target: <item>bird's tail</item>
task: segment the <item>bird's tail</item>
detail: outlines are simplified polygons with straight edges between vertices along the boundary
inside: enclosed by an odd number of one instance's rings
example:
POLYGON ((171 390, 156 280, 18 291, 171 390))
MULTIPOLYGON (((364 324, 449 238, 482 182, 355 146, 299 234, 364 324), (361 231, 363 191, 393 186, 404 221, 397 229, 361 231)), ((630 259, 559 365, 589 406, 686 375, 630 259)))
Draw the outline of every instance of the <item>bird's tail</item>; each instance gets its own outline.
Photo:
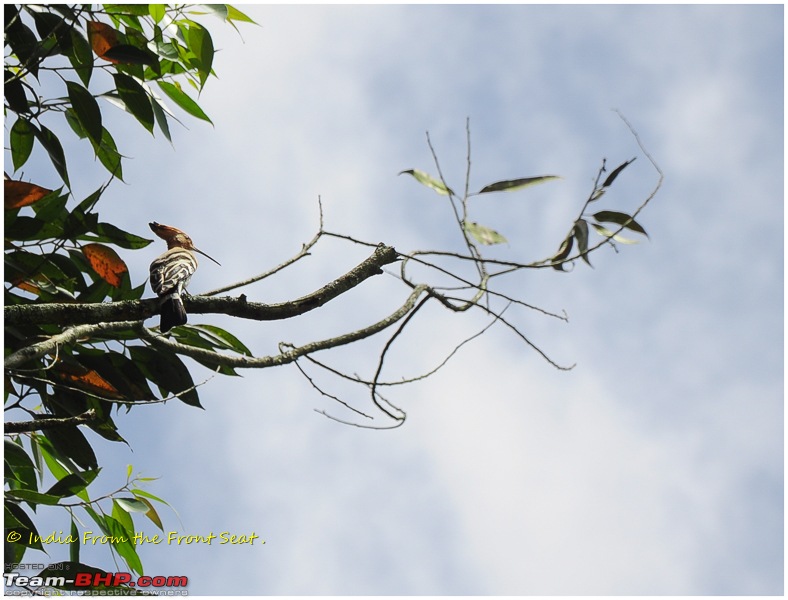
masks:
POLYGON ((174 327, 179 325, 183 325, 187 323, 187 315, 179 292, 173 292, 165 297, 162 302, 160 309, 160 332, 165 333, 174 327))

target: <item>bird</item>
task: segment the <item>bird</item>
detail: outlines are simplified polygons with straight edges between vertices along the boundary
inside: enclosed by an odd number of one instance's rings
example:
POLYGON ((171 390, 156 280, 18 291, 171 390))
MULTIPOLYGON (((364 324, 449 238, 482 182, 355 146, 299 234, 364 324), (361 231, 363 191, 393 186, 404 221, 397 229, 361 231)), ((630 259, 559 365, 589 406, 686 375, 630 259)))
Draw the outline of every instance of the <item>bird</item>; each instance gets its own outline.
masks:
POLYGON ((160 311, 160 332, 165 333, 176 326, 186 324, 187 316, 181 296, 189 282, 198 265, 195 252, 201 254, 221 266, 216 260, 195 247, 190 237, 182 231, 174 227, 160 224, 154 221, 149 223, 151 230, 159 237, 166 241, 168 250, 150 264, 150 280, 152 289, 161 300, 160 311))

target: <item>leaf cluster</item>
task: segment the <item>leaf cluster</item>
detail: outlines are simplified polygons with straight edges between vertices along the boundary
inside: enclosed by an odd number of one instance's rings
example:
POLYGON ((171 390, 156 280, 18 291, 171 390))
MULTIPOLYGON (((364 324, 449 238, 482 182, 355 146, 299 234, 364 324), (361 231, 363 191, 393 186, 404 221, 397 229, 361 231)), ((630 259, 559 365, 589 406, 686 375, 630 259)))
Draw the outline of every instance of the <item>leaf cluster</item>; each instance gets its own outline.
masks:
POLYGON ((638 241, 622 236, 619 232, 625 228, 648 237, 645 229, 637 222, 633 216, 621 211, 613 210, 599 210, 589 215, 588 209, 591 204, 600 200, 623 170, 635 160, 635 157, 622 163, 609 173, 600 185, 600 179, 606 172, 606 161, 603 162, 597 175, 593 189, 583 206, 580 216, 576 219, 571 229, 555 254, 546 261, 555 269, 563 271, 566 264, 571 263, 579 257, 590 266, 589 253, 596 248, 605 243, 634 244, 638 241), (589 225, 604 239, 594 246, 589 246, 589 225), (606 224, 612 224, 618 227, 611 230, 606 224), (577 248, 577 254, 572 255, 573 248, 577 248))
MULTIPOLYGON (((9 124, 7 146, 14 175, 4 177, 5 235, 5 305, 35 307, 63 303, 137 302, 144 294, 145 282, 134 284, 121 254, 146 247, 153 241, 101 220, 96 206, 112 180, 123 178, 123 157, 112 134, 106 129, 103 100, 128 112, 149 133, 157 129, 171 142, 170 123, 175 117, 170 102, 191 117, 211 122, 195 99, 213 73, 214 46, 208 29, 194 19, 211 13, 235 27, 235 23, 253 21, 230 5, 22 5, 5 5, 4 107, 9 124), (107 182, 85 198, 74 198, 64 147, 49 121, 64 119, 110 176, 107 182), (23 179, 22 172, 37 145, 41 146, 63 185, 54 190, 23 179)), ((45 550, 30 515, 41 506, 57 506, 69 511, 74 542, 69 545, 70 562, 79 564, 79 507, 104 535, 127 539, 110 547, 134 573, 143 573, 133 542, 133 514, 142 515, 161 528, 160 519, 151 501, 164 502, 136 485, 141 479, 128 477, 124 488, 92 500, 87 491, 102 469, 81 424, 108 441, 125 443, 112 417, 120 408, 176 399, 199 408, 197 387, 186 365, 175 353, 142 341, 135 321, 67 329, 51 324, 19 323, 5 327, 6 374, 4 391, 5 409, 11 420, 22 414, 26 421, 6 421, 5 492, 6 562, 20 562, 28 549, 45 550), (19 366, 8 367, 8 359, 43 343, 43 349, 24 358, 19 366)), ((250 353, 236 337, 215 326, 180 327, 174 337, 189 347, 250 353)), ((221 367, 223 374, 235 374, 231 367, 221 367)), ((94 567, 77 565, 86 572, 94 567)))
MULTIPOLYGON (((606 169, 604 160, 597 177, 593 189, 568 235, 562 242, 557 252, 544 262, 559 270, 564 270, 564 265, 580 257, 589 265, 588 253, 597 247, 589 247, 589 224, 606 241, 614 241, 624 244, 633 244, 637 242, 621 236, 619 231, 624 228, 648 236, 644 228, 629 214, 614 210, 600 210, 588 215, 587 210, 590 204, 601 199, 623 170, 636 159, 633 158, 624 162, 610 172, 601 184, 599 182, 606 169), (620 226, 617 231, 610 230, 604 223, 620 226), (572 257, 571 252, 576 245, 578 253, 572 257)), ((559 179, 559 176, 551 175, 532 176, 494 182, 484 186, 476 193, 466 193, 461 197, 456 194, 441 177, 437 178, 419 169, 408 169, 399 173, 410 175, 419 183, 441 195, 448 196, 452 203, 457 221, 465 235, 467 246, 473 256, 481 258, 477 244, 486 245, 504 244, 508 242, 507 238, 498 231, 469 219, 469 199, 474 196, 496 192, 513 192, 536 185, 559 179)))
POLYGON ((4 6, 6 58, 4 68, 4 97, 6 113, 17 116, 11 127, 10 148, 14 170, 18 171, 27 161, 36 142, 45 150, 62 181, 70 187, 69 173, 62 143, 54 132, 43 123, 53 112, 64 116, 75 135, 90 142, 95 155, 112 176, 123 179, 122 155, 114 138, 105 126, 100 98, 128 112, 150 133, 156 128, 171 142, 170 121, 176 118, 169 101, 192 117, 211 122, 195 98, 213 72, 214 45, 208 29, 193 18, 210 11, 235 27, 235 22, 253 22, 245 15, 230 5, 188 6, 109 4, 94 8, 90 5, 9 5, 4 6), (52 74, 62 87, 62 94, 44 98, 37 91, 44 74, 52 74))
MULTIPOLYGON (((20 563, 28 549, 47 552, 44 544, 51 544, 47 533, 40 532, 25 507, 36 513, 42 507, 62 507, 69 513, 68 535, 61 531, 56 546, 68 548, 69 560, 74 571, 101 572, 93 567, 80 563, 80 550, 87 537, 79 530, 94 531, 92 521, 99 529, 94 535, 111 541, 104 545, 132 571, 139 575, 143 575, 143 566, 137 551, 139 525, 135 526, 134 518, 146 518, 163 532, 163 524, 154 502, 167 505, 165 501, 139 486, 154 479, 132 476, 133 466, 128 464, 126 482, 121 488, 97 498, 90 498, 88 487, 97 477, 101 470, 89 443, 74 426, 73 431, 59 430, 55 432, 30 434, 27 445, 20 439, 4 441, 5 485, 4 517, 6 564, 20 563), (54 478, 56 483, 44 485, 49 478, 54 478)), ((45 578, 48 572, 46 568, 40 575, 45 578)), ((76 589, 68 585, 61 589, 76 589)))

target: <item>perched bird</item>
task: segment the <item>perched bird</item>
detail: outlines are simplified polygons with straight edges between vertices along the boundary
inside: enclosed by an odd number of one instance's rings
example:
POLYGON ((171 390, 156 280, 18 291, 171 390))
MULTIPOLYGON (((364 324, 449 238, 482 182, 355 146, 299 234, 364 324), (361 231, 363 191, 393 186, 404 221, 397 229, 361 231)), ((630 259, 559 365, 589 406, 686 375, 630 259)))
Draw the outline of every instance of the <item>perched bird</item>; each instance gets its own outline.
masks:
POLYGON ((172 327, 185 324, 187 320, 187 315, 181 297, 198 265, 195 252, 202 254, 217 264, 217 261, 195 247, 190 237, 182 231, 173 227, 152 222, 148 224, 155 234, 166 241, 168 250, 152 262, 150 266, 150 280, 152 289, 162 300, 160 310, 160 329, 162 333, 169 331, 172 327))

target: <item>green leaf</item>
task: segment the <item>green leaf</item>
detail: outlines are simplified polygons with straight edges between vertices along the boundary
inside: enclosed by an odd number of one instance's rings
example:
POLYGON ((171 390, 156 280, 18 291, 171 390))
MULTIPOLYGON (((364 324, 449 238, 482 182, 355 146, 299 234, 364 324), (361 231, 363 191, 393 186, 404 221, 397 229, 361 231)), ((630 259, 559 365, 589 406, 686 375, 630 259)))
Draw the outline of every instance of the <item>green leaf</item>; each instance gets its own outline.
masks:
POLYGON ((491 229, 474 222, 464 222, 464 230, 482 244, 489 245, 503 243, 507 243, 507 239, 499 233, 491 229))
POLYGON ((252 356, 251 352, 237 337, 223 329, 212 325, 200 324, 202 325, 192 325, 193 328, 202 330, 211 334, 217 339, 219 340, 221 346, 235 351, 242 355, 252 356))
POLYGON ((222 4, 204 4, 200 7, 207 9, 205 12, 192 10, 189 14, 211 14, 225 21, 227 20, 229 14, 228 5, 222 4))
POLYGON ((72 40, 70 33, 71 25, 61 17, 50 12, 45 12, 31 11, 35 22, 36 28, 46 48, 51 48, 49 54, 61 53, 66 54, 70 52, 72 40))
POLYGON ((149 508, 143 501, 135 498, 116 498, 115 501, 122 509, 129 513, 144 513, 148 512, 149 508))
POLYGON ((148 131, 152 132, 154 124, 154 115, 149 95, 139 82, 132 77, 121 73, 117 73, 113 75, 119 96, 125 105, 127 109, 148 131))
POLYGON ((65 207, 69 197, 68 193, 61 195, 62 187, 51 192, 46 196, 34 204, 32 206, 37 218, 46 222, 51 222, 57 220, 64 220, 67 214, 65 207))
POLYGON ((205 114, 196 102, 175 85, 171 83, 163 81, 157 81, 159 86, 165 94, 177 104, 181 108, 194 117, 201 119, 213 124, 209 117, 205 114))
POLYGON ((606 190, 605 188, 597 188, 593 193, 591 197, 589 198, 589 202, 597 201, 598 200, 605 194, 606 190))
POLYGON ((51 505, 57 505, 60 499, 60 496, 55 496, 30 490, 23 490, 6 490, 5 493, 6 497, 15 498, 27 502, 32 505, 36 504, 51 505))
POLYGON ((648 236, 644 228, 640 225, 629 215, 625 213, 614 211, 604 210, 606 211, 599 211, 593 215, 596 220, 600 222, 612 222, 642 234, 648 236))
POLYGON ((178 45, 175 40, 163 41, 156 40, 152 47, 158 55, 168 61, 178 61, 180 56, 178 49, 178 45))
POLYGON ((172 144, 172 141, 167 118, 165 110, 157 99, 152 97, 151 100, 154 114, 157 124, 167 140, 172 144))
POLYGON ((212 64, 214 56, 214 47, 209 31, 196 23, 191 23, 188 29, 186 37, 189 49, 195 57, 191 64, 197 69, 199 75, 201 86, 204 86, 211 72, 212 64))
POLYGON ((36 468, 31 459, 21 445, 14 443, 9 440, 4 440, 4 456, 6 465, 12 472, 16 480, 26 489, 37 491, 36 468))
POLYGON ((132 346, 129 350, 131 357, 146 377, 160 388, 163 394, 177 394, 180 400, 189 405, 201 408, 198 395, 191 376, 187 368, 177 355, 169 352, 161 351, 142 346, 132 346))
POLYGON ((563 241, 558 251, 550 260, 554 269, 561 271, 565 271, 563 261, 565 261, 570 254, 572 250, 574 242, 574 237, 571 232, 563 241))
POLYGON ((129 568, 141 576, 143 573, 143 568, 134 546, 126 530, 119 521, 109 516, 105 516, 105 522, 110 533, 109 534, 113 539, 112 546, 125 561, 129 568))
POLYGON ((148 7, 150 16, 154 21, 157 24, 161 22, 165 15, 166 9, 165 5, 161 4, 149 4, 148 7))
POLYGON ((17 119, 12 127, 9 135, 13 166, 15 171, 19 170, 26 162, 31 154, 34 143, 34 130, 30 123, 27 119, 21 117, 17 119))
POLYGON ((64 115, 68 124, 77 136, 81 139, 88 138, 88 134, 84 129, 77 115, 75 110, 72 108, 65 108, 64 115))
POLYGON ((96 470, 90 470, 77 473, 73 473, 66 476, 54 484, 46 493, 53 496, 66 497, 78 494, 83 490, 94 480, 98 473, 96 470))
POLYGON ((543 183, 560 178, 559 176, 549 175, 545 176, 539 176, 500 181, 490 184, 481 189, 478 194, 502 191, 515 191, 527 187, 543 183))
POLYGON ((37 441, 37 445, 40 453, 49 470, 56 479, 61 479, 67 476, 69 472, 58 460, 57 452, 52 445, 48 438, 39 435, 35 438, 37 441))
POLYGON ((156 496, 151 493, 144 490, 138 489, 132 489, 131 491, 134 495, 138 497, 151 499, 166 505, 169 506, 169 504, 164 500, 156 496))
POLYGON ((53 165, 60 176, 70 189, 70 184, 67 169, 65 155, 61 143, 55 134, 43 125, 37 128, 31 124, 33 128, 33 134, 47 152, 53 165))
POLYGON ((126 562, 130 569, 139 575, 143 575, 142 564, 133 543, 129 537, 130 533, 126 531, 126 529, 118 520, 108 516, 104 516, 104 521, 107 525, 107 528, 112 539, 110 543, 115 550, 126 562))
POLYGON ((106 128, 103 128, 101 142, 98 146, 94 144, 94 151, 99 160, 109 173, 123 181, 122 160, 122 156, 118 151, 114 139, 106 128))
POLYGON ((132 234, 121 229, 116 226, 109 223, 98 223, 96 229, 98 236, 90 238, 86 237, 80 239, 89 239, 92 241, 111 243, 123 248, 132 249, 141 249, 151 244, 153 240, 132 234))
POLYGON ((101 186, 94 192, 81 201, 78 205, 71 213, 80 213, 84 215, 89 214, 94 214, 89 212, 97 204, 106 188, 106 186, 101 186))
POLYGON ((573 232, 574 236, 578 243, 578 249, 583 260, 590 266, 592 266, 588 258, 587 252, 588 250, 588 223, 582 219, 578 219, 574 225, 573 232))
POLYGON ((39 233, 44 225, 44 223, 38 219, 24 216, 17 216, 13 223, 13 228, 6 233, 15 241, 23 241, 40 240, 39 233))
POLYGON ((80 548, 80 538, 78 529, 75 521, 72 516, 70 530, 70 536, 73 541, 69 545, 69 558, 71 562, 77 563, 79 562, 80 548))
POLYGON ((15 55, 19 63, 25 65, 34 77, 38 78, 41 48, 36 34, 23 22, 18 13, 17 9, 14 5, 4 4, 5 14, 5 43, 10 46, 11 54, 15 55))
POLYGON ((80 85, 71 81, 66 82, 70 102, 82 127, 89 137, 96 143, 100 143, 102 136, 102 117, 100 109, 95 99, 89 91, 80 85))
POLYGON ((68 19, 75 20, 76 16, 75 12, 67 5, 53 5, 49 8, 58 12, 68 19))
POLYGON ((104 516, 97 513, 89 504, 83 507, 85 511, 96 523, 99 527, 101 531, 104 535, 109 535, 109 530, 106 524, 104 516))
POLYGON ((71 427, 61 427, 48 430, 47 435, 53 446, 61 456, 68 457, 78 465, 84 469, 97 469, 98 465, 95 454, 90 444, 80 430, 75 426, 71 427))
MULTIPOLYGON (((16 523, 21 523, 22 527, 16 526, 9 527, 7 522, 5 529, 6 540, 10 540, 10 534, 15 531, 20 537, 16 543, 21 545, 39 550, 44 550, 37 530, 33 522, 24 510, 16 503, 10 501, 6 498, 4 504, 6 514, 10 514, 16 523)), ((8 561, 8 555, 6 554, 5 560, 8 561)), ((10 492, 6 491, 6 495, 10 492)))
POLYGON ((602 186, 603 188, 608 187, 611 185, 621 172, 621 171, 634 161, 636 157, 632 159, 623 163, 613 170, 608 176, 604 182, 602 186))
POLYGON ((399 174, 408 174, 415 178, 420 183, 442 195, 454 195, 454 192, 447 186, 445 184, 422 171, 417 169, 402 170, 399 174))
POLYGON ((227 10, 227 16, 226 18, 228 22, 237 21, 242 22, 246 22, 256 24, 256 22, 245 14, 233 6, 228 4, 224 4, 227 10))
POLYGON ((24 86, 21 79, 17 79, 11 71, 5 69, 4 74, 4 97, 11 111, 18 113, 30 113, 30 108, 24 86))
POLYGON ((4 523, 5 529, 18 528, 22 528, 25 526, 19 521, 18 521, 8 509, 6 505, 4 512, 4 523))
POLYGON ((153 505, 150 501, 145 498, 140 498, 139 501, 145 504, 148 508, 148 510, 144 515, 151 520, 159 529, 163 531, 163 525, 159 516, 153 505))
MULTIPOLYGON (((114 3, 104 5, 104 9, 113 16, 121 17, 122 16, 130 16, 143 17, 149 15, 149 9, 147 4, 134 4, 114 3)), ((132 20, 131 23, 138 23, 132 20)))
POLYGON ((71 28, 72 48, 68 55, 72 66, 86 88, 88 86, 93 70, 94 62, 93 53, 90 45, 83 35, 76 27, 71 28))
POLYGON ((634 244, 639 243, 635 240, 631 240, 623 237, 619 235, 596 223, 590 223, 599 234, 612 239, 620 243, 625 244, 634 244))
POLYGON ((118 521, 127 532, 127 538, 133 537, 134 533, 134 524, 131 515, 119 505, 116 499, 113 499, 112 504, 112 517, 118 521))
POLYGON ((190 14, 203 14, 210 13, 229 23, 238 31, 234 21, 257 24, 255 21, 233 6, 228 4, 204 4, 200 6, 208 10, 206 12, 193 10, 189 11, 190 14))
POLYGON ((157 61, 152 54, 142 49, 130 44, 119 44, 106 50, 101 58, 111 59, 125 65, 151 65, 155 67, 157 61))

